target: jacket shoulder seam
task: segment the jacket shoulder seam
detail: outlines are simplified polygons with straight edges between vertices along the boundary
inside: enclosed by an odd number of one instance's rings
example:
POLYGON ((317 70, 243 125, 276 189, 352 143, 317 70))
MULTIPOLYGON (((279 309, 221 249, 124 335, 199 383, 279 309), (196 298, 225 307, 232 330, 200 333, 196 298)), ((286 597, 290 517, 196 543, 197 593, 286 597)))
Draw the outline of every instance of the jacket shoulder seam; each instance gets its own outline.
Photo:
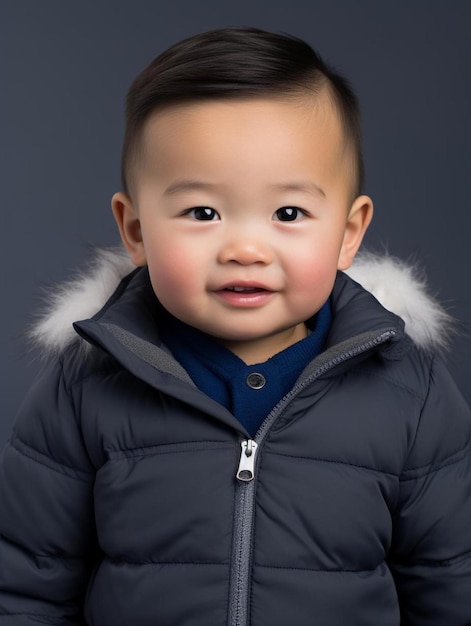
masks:
POLYGON ((82 482, 90 482, 93 478, 93 474, 65 465, 54 460, 21 440, 17 435, 13 435, 10 440, 10 444, 18 453, 43 466, 57 473, 82 482))
POLYGON ((464 447, 461 448, 440 461, 437 464, 431 463, 416 467, 404 468, 399 480, 404 481, 417 479, 429 474, 434 473, 459 462, 468 454, 471 447, 471 436, 467 441, 464 447), (404 476, 407 474, 416 472, 419 474, 412 476, 404 476))

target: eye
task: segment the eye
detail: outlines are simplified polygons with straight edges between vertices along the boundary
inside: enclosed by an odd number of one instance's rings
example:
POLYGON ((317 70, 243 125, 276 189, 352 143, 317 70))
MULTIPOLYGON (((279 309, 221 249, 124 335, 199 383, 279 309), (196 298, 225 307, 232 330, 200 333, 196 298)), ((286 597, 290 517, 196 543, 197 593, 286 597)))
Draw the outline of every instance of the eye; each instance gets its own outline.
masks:
POLYGON ((194 219, 200 221, 211 221, 219 219, 219 215, 214 209, 209 207, 202 206, 200 207, 195 207, 185 212, 188 215, 194 219))
POLYGON ((285 222, 294 221, 305 215, 305 212, 301 209, 291 206, 286 206, 278 209, 275 213, 276 220, 285 222))

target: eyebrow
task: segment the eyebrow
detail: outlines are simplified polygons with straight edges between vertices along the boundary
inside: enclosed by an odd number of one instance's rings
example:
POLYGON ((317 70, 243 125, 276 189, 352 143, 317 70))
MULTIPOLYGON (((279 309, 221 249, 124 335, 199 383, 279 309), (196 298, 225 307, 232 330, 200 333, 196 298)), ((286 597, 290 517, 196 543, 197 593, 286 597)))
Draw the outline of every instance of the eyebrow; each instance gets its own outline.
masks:
POLYGON ((278 189, 282 191, 298 191, 326 197, 324 190, 314 182, 308 181, 304 182, 283 183, 276 184, 271 187, 278 189))
POLYGON ((219 185, 214 184, 196 180, 189 180, 185 179, 185 180, 176 181, 176 182, 172 184, 165 190, 164 195, 172 195, 178 193, 187 191, 204 190, 211 190, 218 187, 219 185))
MULTIPOLYGON (((192 191, 210 191, 216 189, 222 185, 201 181, 188 179, 184 179, 171 184, 165 191, 163 195, 172 195, 183 192, 192 191)), ((315 183, 310 181, 302 181, 296 182, 278 183, 270 186, 271 188, 282 191, 296 191, 326 197, 324 190, 315 183)))

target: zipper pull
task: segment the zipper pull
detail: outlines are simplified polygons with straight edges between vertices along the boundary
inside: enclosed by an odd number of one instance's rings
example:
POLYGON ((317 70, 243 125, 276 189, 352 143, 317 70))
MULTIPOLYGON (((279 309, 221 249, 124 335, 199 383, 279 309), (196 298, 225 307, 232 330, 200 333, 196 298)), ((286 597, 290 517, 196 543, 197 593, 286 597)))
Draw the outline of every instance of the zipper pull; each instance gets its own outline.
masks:
POLYGON ((244 482, 249 482, 254 479, 255 459, 256 451, 258 446, 256 442, 249 439, 241 442, 241 448, 242 448, 238 470, 236 476, 238 479, 244 482))

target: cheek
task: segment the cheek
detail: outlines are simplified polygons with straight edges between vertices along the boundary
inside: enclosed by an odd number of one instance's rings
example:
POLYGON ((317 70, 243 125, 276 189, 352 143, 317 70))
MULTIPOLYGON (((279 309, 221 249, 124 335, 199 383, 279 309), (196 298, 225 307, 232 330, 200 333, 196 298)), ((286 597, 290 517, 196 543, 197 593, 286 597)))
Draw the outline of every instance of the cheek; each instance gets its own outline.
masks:
POLYGON ((322 291, 329 288, 332 285, 336 275, 336 266, 331 263, 318 262, 314 264, 304 267, 301 271, 297 272, 295 282, 298 289, 303 292, 322 291))
POLYGON ((290 286, 298 292, 300 299, 304 298, 309 301, 312 298, 327 298, 333 286, 337 273, 338 254, 336 250, 319 245, 314 244, 310 250, 306 250, 304 254, 297 254, 296 260, 292 259, 290 277, 290 286))
POLYGON ((192 288, 196 287, 196 277, 198 273, 198 268, 190 246, 176 246, 169 240, 155 242, 152 246, 151 251, 147 253, 147 257, 149 272, 153 288, 157 296, 161 301, 165 301, 168 297, 172 299, 179 296, 183 296, 187 297, 191 295, 192 288))

